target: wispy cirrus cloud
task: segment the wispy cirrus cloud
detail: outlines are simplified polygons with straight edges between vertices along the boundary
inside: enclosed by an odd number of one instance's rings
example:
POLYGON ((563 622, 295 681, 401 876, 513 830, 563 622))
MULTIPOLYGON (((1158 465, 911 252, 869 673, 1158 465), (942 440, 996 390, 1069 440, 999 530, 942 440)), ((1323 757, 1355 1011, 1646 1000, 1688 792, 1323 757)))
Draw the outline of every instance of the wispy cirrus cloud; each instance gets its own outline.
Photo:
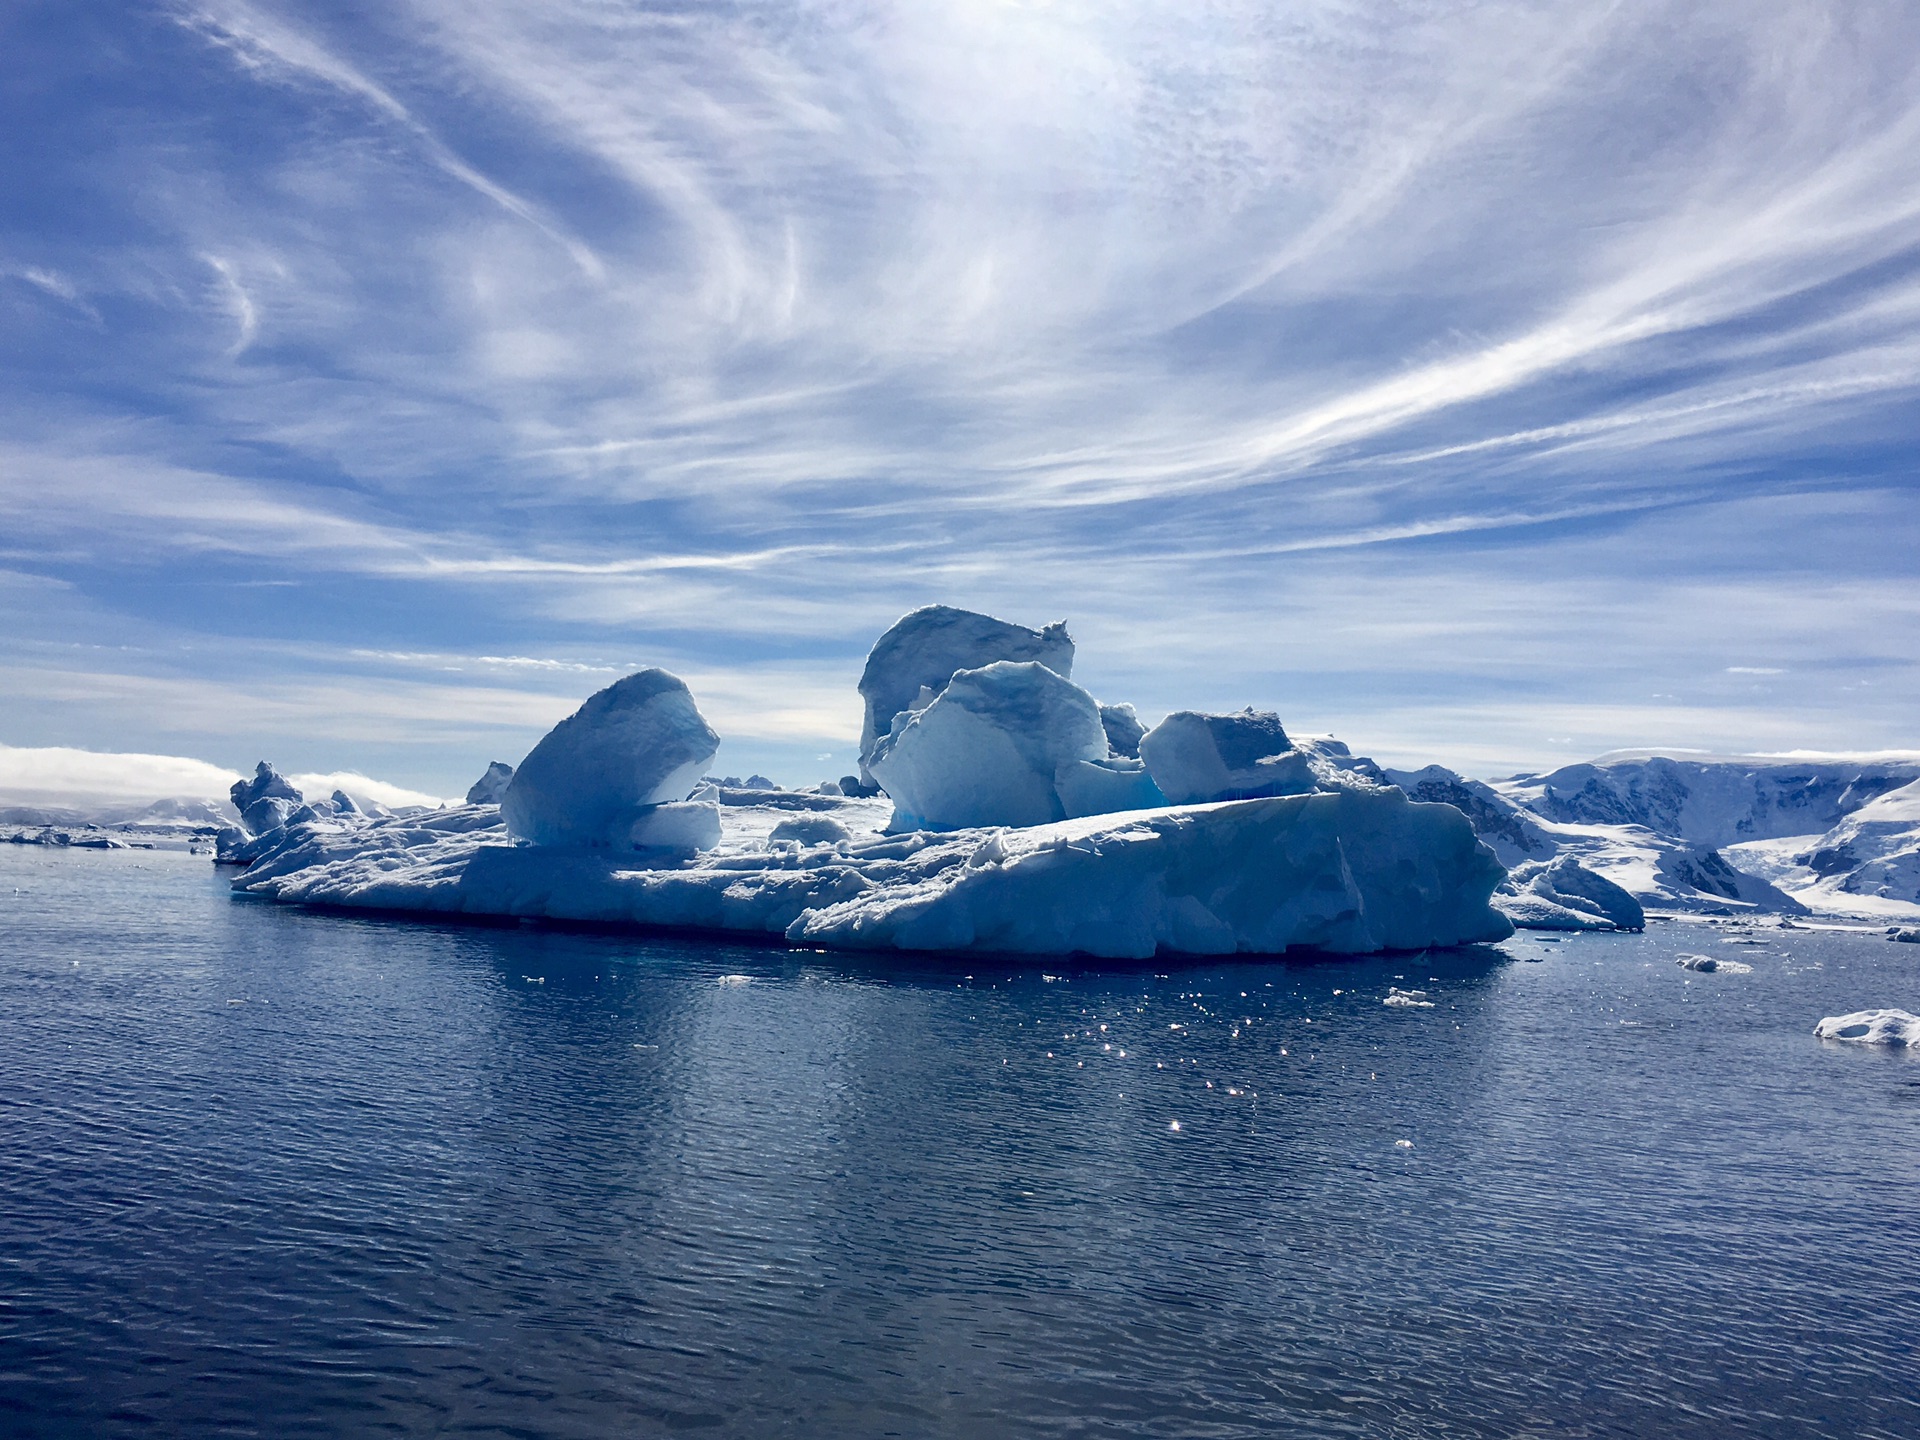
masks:
MULTIPOLYGON (((1802 652, 1897 651, 1920 633, 1899 603, 1920 370, 1920 202, 1905 179, 1920 127, 1920 20, 1898 5, 1315 1, 1306 4, 730 6, 419 0, 351 14, 293 0, 203 0, 140 32, 142 124, 103 129, 51 89, 11 123, 29 141, 19 200, 0 207, 22 325, 0 404, 14 436, 0 462, 0 556, 86 602, 20 601, 27 645, 143 643, 146 669, 191 684, 163 648, 244 646, 257 688, 376 715, 387 682, 347 652, 528 659, 520 676, 590 684, 581 655, 670 658, 714 687, 738 732, 829 746, 860 647, 901 608, 937 598, 1076 623, 1090 675, 1155 705, 1201 690, 1429 735, 1406 691, 1521 761, 1574 734, 1630 745, 1644 710, 1595 676, 1646 668, 1666 695, 1725 634, 1708 673, 1784 661, 1771 706, 1808 731, 1858 724, 1889 744, 1920 689, 1884 667, 1842 702, 1802 671, 1802 652), (1769 566, 1784 653, 1766 652, 1730 572, 1769 566), (87 206, 54 203, 82 174, 100 179, 87 206), (1556 717, 1494 724, 1502 706, 1556 717)), ((1689 714, 1723 746, 1763 712, 1705 696, 1689 714)), ((80 18, 40 61, 51 73, 103 54, 80 18)), ((426 698, 422 731, 457 723, 426 698)), ((476 719, 462 774, 492 734, 476 719)))

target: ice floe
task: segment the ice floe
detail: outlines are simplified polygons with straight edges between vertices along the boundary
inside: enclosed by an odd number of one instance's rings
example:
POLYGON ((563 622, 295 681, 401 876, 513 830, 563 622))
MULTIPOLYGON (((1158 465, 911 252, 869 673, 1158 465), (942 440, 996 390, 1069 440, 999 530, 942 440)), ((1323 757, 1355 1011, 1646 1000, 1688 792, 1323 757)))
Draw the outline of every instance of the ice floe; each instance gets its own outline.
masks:
POLYGON ((1742 962, 1701 954, 1682 954, 1676 957, 1676 964, 1687 970, 1700 973, 1746 974, 1752 973, 1752 966, 1742 962))
POLYGON ((1894 1047, 1920 1047, 1920 1017, 1898 1009, 1873 1009, 1820 1019, 1813 1032, 1820 1039, 1894 1047))

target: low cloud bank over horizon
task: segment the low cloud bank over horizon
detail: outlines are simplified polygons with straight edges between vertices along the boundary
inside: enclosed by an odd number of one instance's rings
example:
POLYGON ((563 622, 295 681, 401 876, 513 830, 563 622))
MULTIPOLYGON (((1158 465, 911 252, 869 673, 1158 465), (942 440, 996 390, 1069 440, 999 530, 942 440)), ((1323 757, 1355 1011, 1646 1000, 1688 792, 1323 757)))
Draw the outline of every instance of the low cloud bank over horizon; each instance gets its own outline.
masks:
POLYGON ((1919 742, 1920 356, 1920 11, 1890 3, 1361 3, 1032 6, 677 7, 564 0, 407 0, 367 13, 296 0, 179 0, 132 13, 30 3, 10 17, 0 112, 19 145, 0 216, 0 738, 15 746, 309 757, 315 772, 372 770, 425 793, 456 794, 619 673, 656 663, 686 676, 729 743, 720 763, 801 784, 851 769, 861 657, 898 614, 935 601, 1073 629, 1083 683, 1145 712, 1258 705, 1387 760, 1499 773, 1649 745, 1743 752, 1907 748, 1919 742))
MULTIPOLYGON (((16 747, 0 744, 0 805, 62 807, 138 806, 166 800, 225 802, 233 785, 247 776, 191 757, 90 751, 64 747, 16 747)), ((285 776, 308 800, 322 800, 341 790, 360 802, 369 800, 388 807, 443 804, 442 798, 352 772, 312 773, 298 772, 285 776)))

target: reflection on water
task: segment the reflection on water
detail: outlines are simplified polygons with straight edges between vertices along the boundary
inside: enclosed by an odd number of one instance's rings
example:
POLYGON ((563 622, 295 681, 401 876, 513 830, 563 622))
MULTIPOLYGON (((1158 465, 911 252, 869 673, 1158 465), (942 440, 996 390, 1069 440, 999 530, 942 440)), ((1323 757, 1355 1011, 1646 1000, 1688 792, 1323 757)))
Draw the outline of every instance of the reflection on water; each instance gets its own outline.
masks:
POLYGON ((0 973, 0 1427, 11 1433, 359 1434, 378 1429, 514 1434, 931 1435, 1869 1435, 1920 1434, 1920 1062, 1814 1042, 1819 1015, 1918 998, 1920 954, 1868 938, 1790 932, 1734 952, 1753 974, 1686 973, 1672 957, 1724 944, 1699 928, 1351 962, 1160 964, 1091 973, 1069 962, 905 961, 543 930, 436 927, 303 914, 232 900, 200 860, 155 854, 0 855, 10 918, 0 973))

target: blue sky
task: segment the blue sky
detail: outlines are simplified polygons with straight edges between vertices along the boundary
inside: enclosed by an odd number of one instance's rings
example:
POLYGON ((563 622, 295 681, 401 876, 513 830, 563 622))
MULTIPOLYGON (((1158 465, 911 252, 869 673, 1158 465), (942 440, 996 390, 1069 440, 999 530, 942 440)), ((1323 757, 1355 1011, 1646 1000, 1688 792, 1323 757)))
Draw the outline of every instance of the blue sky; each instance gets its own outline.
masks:
POLYGON ((590 691, 645 663, 682 673, 727 741, 720 766, 804 783, 853 769, 859 663, 901 611, 937 600, 1072 628, 1082 683, 1147 713, 1256 704, 1395 764, 1439 760, 1480 775, 1547 766, 1618 747, 1877 749, 1920 745, 1920 9, 1889 3, 1071 3, 641 5, 581 0, 75 5, 19 0, 0 19, 9 174, 0 203, 0 744, 187 755, 232 768, 357 769, 437 794, 456 794, 492 758, 514 759, 590 691))

